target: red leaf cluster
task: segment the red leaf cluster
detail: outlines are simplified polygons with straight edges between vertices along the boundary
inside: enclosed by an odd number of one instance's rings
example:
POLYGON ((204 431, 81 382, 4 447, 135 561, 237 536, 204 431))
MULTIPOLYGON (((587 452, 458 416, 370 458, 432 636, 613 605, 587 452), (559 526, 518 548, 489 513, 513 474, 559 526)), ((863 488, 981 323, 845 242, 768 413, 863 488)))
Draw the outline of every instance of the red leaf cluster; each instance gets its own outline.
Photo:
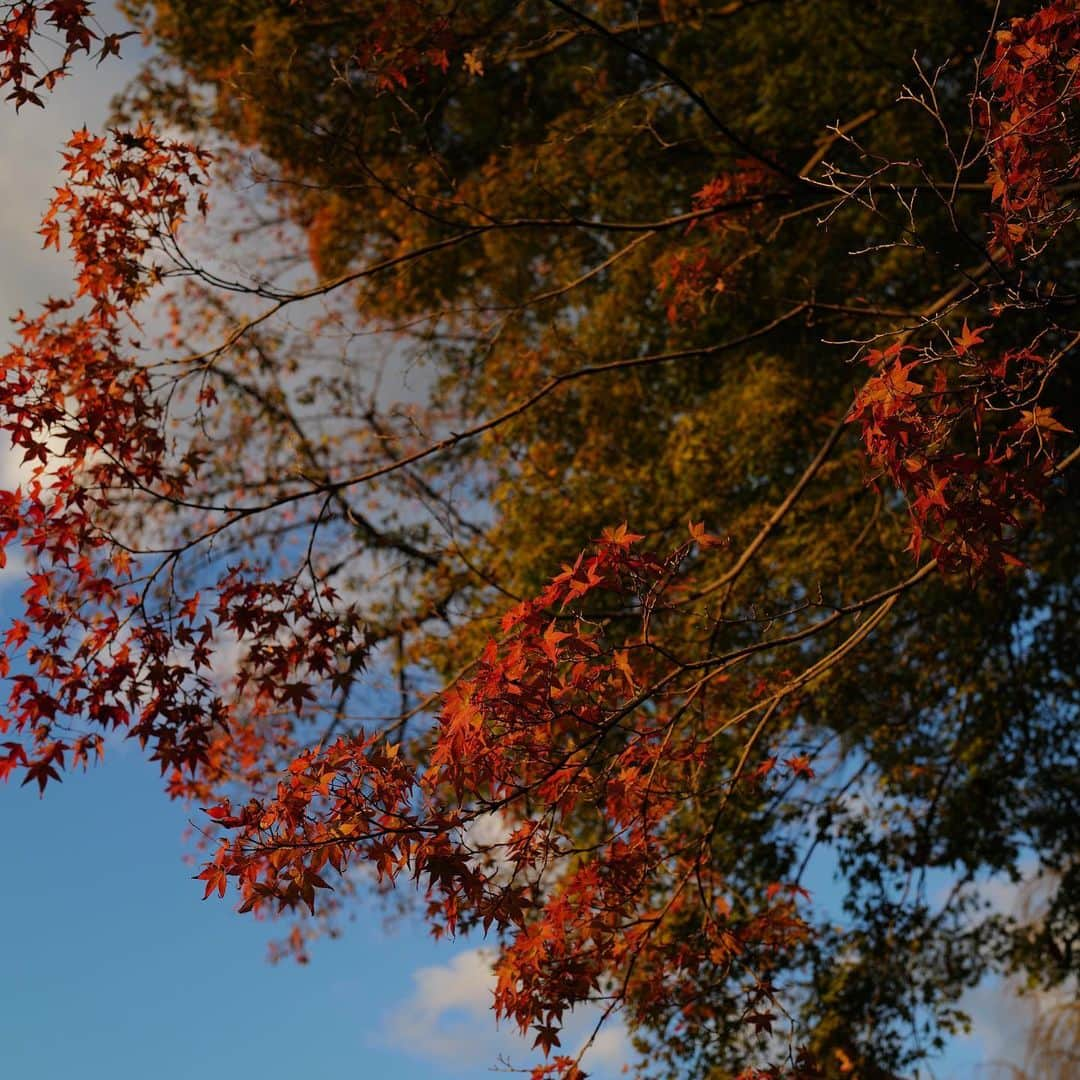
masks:
POLYGON ((985 109, 988 116, 987 139, 992 165, 993 199, 999 206, 992 218, 995 238, 1011 256, 1018 248, 1035 250, 1076 216, 1075 199, 1066 187, 1080 176, 1080 153, 1075 116, 1080 96, 1080 6, 1073 0, 1055 0, 1025 19, 1017 19, 997 35, 996 52, 987 73, 992 95, 985 109))
MULTIPOLYGON (((693 1015, 703 978, 753 954, 766 957, 792 948, 807 932, 794 906, 799 891, 775 885, 757 912, 736 919, 725 896, 723 875, 710 858, 708 834, 688 843, 686 834, 669 827, 710 744, 678 728, 668 713, 637 709, 636 683, 650 680, 650 651, 614 647, 586 617, 590 602, 648 605, 675 563, 635 550, 638 538, 621 526, 560 573, 536 599, 516 606, 503 620, 501 639, 490 642, 471 673, 446 693, 426 772, 418 775, 394 745, 372 735, 343 740, 298 755, 273 793, 237 809, 224 801, 207 812, 230 832, 200 875, 208 895, 238 881, 243 909, 315 907, 317 894, 356 863, 367 864, 382 883, 409 876, 422 885, 436 934, 476 925, 499 934, 504 944, 497 963, 496 1012, 535 1032, 535 1044, 546 1053, 559 1046, 558 1031, 573 1006, 602 997, 629 1001, 644 1014, 661 1001, 681 1000, 693 1015), (712 897, 704 923, 694 934, 673 929, 704 895, 712 897), (596 840, 582 849, 579 831, 582 811, 595 822, 596 840), (498 837, 485 839, 483 825, 495 821, 498 837), (660 881, 675 886, 654 903, 660 881)), ((758 1025, 773 991, 766 979, 749 988, 743 1021, 758 1025)), ((562 1057, 541 1068, 538 1075, 578 1076, 576 1061, 562 1057)), ((806 759, 791 759, 791 769, 812 776, 806 759)))
POLYGON ((754 161, 741 161, 734 171, 714 178, 693 195, 691 217, 685 229, 686 236, 696 233, 695 239, 663 257, 657 265, 658 292, 667 294, 666 314, 671 325, 697 319, 708 308, 710 299, 732 287, 746 251, 732 248, 731 239, 744 239, 772 179, 770 173, 754 161))
MULTIPOLYGON (((44 103, 38 91, 49 91, 67 73, 74 58, 80 53, 89 54, 100 37, 90 26, 92 12, 90 0, 25 0, 3 5, 6 10, 0 23, 0 88, 11 86, 7 99, 13 100, 17 109, 28 103, 40 106, 44 103), (59 39, 60 54, 53 62, 42 65, 39 48, 47 39, 59 39)), ((129 34, 105 36, 98 56, 118 55, 120 41, 129 34)))
POLYGON ((981 331, 971 331, 965 322, 963 331, 945 351, 899 345, 868 352, 866 359, 877 371, 858 392, 848 419, 859 423, 870 461, 907 495, 911 517, 911 551, 917 560, 927 544, 942 569, 999 572, 1018 562, 1009 548, 1024 509, 1037 508, 1055 465, 1055 436, 1066 431, 1049 410, 1030 403, 1061 356, 1044 357, 1032 349, 1013 349, 998 353, 982 342, 981 331), (1015 417, 1010 425, 1000 417, 1015 417))

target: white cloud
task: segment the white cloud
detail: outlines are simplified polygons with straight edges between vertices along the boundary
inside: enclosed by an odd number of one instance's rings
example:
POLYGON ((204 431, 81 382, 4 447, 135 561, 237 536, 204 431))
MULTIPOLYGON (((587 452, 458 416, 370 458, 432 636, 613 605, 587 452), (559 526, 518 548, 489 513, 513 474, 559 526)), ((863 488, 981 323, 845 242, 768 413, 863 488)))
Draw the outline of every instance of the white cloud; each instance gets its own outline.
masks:
MULTIPOLYGON (((480 947, 459 952, 444 964, 424 967, 413 973, 414 993, 394 1006, 387 1015, 384 1039, 389 1046, 438 1065, 443 1075, 452 1075, 466 1071, 471 1075, 496 1064, 501 1057, 517 1065, 536 1062, 538 1051, 531 1051, 531 1037, 520 1037, 513 1025, 504 1024, 497 1030, 492 1011, 494 950, 480 947)), ((584 1060, 585 1069, 597 1080, 617 1076, 632 1054, 626 1030, 616 1018, 607 1021, 584 1060)), ((596 1006, 578 1010, 568 1019, 562 1038, 564 1052, 577 1053, 592 1033, 601 1012, 596 1006)))

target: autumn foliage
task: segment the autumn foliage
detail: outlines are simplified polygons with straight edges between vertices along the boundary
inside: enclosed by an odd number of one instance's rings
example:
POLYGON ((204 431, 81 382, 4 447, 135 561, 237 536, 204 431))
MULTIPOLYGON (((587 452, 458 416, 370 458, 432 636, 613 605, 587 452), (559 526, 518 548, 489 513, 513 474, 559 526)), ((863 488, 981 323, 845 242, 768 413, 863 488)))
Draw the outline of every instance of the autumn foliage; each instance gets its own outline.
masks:
MULTIPOLYGON (((783 85, 758 111, 713 108, 728 90, 710 83, 691 38, 733 20, 737 56, 771 58, 796 88, 803 76, 752 5, 658 4, 634 23, 617 3, 465 11, 421 1, 223 5, 200 30, 182 5, 134 3, 129 10, 213 99, 189 100, 151 68, 130 94, 131 125, 73 135, 40 236, 73 260, 73 292, 16 317, 0 385, 0 422, 24 466, 25 482, 0 496, 0 540, 28 561, 21 603, 0 659, 11 692, 0 725, 0 774, 42 790, 100 754, 110 731, 136 738, 199 820, 204 895, 237 895, 240 911, 297 916, 284 948, 303 958, 319 918, 338 914, 356 888, 414 885, 434 934, 484 933, 499 942, 493 1010, 529 1034, 541 1056, 532 1077, 583 1078, 589 1055, 559 1041, 567 1014, 592 1002, 600 1025, 619 1011, 640 1040, 642 1073, 756 1077, 885 1076, 923 1055, 921 1009, 956 1027, 955 1000, 976 968, 1041 965, 1057 930, 1027 925, 989 945, 970 928, 973 899, 929 912, 926 873, 1012 872, 1025 846, 1049 861, 1076 854, 1045 803, 1023 803, 1042 773, 1072 791, 1068 745, 995 711, 992 672, 965 683, 984 626, 1000 619, 1005 650, 1052 618, 1030 679, 1053 732, 1067 715, 1072 570, 1057 555, 1069 530, 1065 474, 1075 459, 1075 304, 1068 250, 1080 181, 1080 6, 1063 0, 999 21, 952 27, 948 59, 902 87, 888 66, 851 79, 865 111, 784 142, 806 101, 783 85), (245 279, 191 253, 185 237, 227 236, 205 196, 214 169, 234 177, 249 149, 274 182, 249 214, 262 251, 300 251, 280 276, 262 267, 245 279), (847 941, 816 914, 805 874, 815 849, 829 847, 849 883, 847 941), (963 812, 974 790, 1006 807, 1008 844, 982 843, 963 812), (378 379, 363 384, 349 349, 366 335, 389 343, 378 379), (897 934, 944 945, 901 973, 887 967, 897 934), (420 390, 388 406, 381 381, 422 356, 420 390), (222 137, 214 152, 162 133, 161 121, 222 137), (520 123, 484 93, 487 78, 521 104, 520 123), (376 712, 359 706, 365 682, 390 675, 376 712), (582 82, 579 50, 598 50, 598 73, 582 82), (893 125, 897 96, 919 119, 893 125)), ((89 3, 9 3, 0 35, 0 77, 16 106, 35 105, 82 53, 117 53, 121 36, 97 37, 89 3), (43 64, 34 46, 44 32, 60 36, 60 55, 43 64)), ((1064 934, 1074 913, 1067 889, 1056 908, 1064 934)))

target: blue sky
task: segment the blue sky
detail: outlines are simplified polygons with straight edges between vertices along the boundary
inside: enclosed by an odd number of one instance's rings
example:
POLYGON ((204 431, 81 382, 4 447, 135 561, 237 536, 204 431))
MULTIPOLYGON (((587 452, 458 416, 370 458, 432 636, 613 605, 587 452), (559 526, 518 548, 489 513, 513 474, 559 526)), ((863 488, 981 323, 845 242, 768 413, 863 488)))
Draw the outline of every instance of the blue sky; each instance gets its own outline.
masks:
MULTIPOLYGON (((233 913, 230 902, 199 900, 202 890, 182 860, 188 812, 164 799, 156 773, 133 745, 113 746, 104 765, 85 774, 72 774, 40 800, 34 790, 0 785, 0 922, 5 938, 0 965, 0 1075, 45 1080, 56 1078, 186 1080, 193 1077, 254 1076, 269 1080, 315 1075, 367 1078, 482 1077, 511 1046, 522 1064, 521 1044, 494 1035, 484 959, 471 942, 435 947, 419 923, 405 920, 389 930, 379 905, 370 902, 340 940, 316 944, 311 966, 267 965, 264 951, 276 928, 233 913)), ((101 125, 109 99, 133 70, 129 61, 84 68, 58 91, 45 112, 0 110, 0 307, 6 313, 67 289, 68 273, 64 258, 40 252, 34 229, 56 177, 59 149, 73 127, 101 125)), ((979 1037, 957 1043, 933 1076, 968 1079, 979 1056, 1008 1048, 1000 1021, 1004 998, 990 990, 972 999, 982 1018, 979 1037)), ((625 1049, 616 1029, 601 1048, 596 1076, 614 1075, 625 1049)), ((12 609, 16 569, 0 578, 0 622, 12 609)), ((0 449, 0 480, 9 481, 16 471, 7 448, 0 449)))
MULTIPOLYGON (((45 1080, 56 1078, 186 1080, 191 1077, 254 1076, 272 1080, 324 1074, 362 1078, 483 1077, 514 1041, 493 1037, 482 958, 466 943, 436 947, 420 924, 407 920, 389 926, 377 902, 364 903, 341 939, 316 943, 313 963, 269 965, 265 958, 266 943, 281 928, 234 914, 230 901, 200 900, 202 889, 182 860, 186 813, 163 798, 155 772, 132 745, 113 748, 104 764, 86 774, 72 774, 41 798, 29 788, 0 786, 0 849, 3 859, 0 919, 6 938, 0 970, 0 1075, 45 1080)), ((606 1060, 615 1062, 618 1047, 608 1038, 606 1060)))

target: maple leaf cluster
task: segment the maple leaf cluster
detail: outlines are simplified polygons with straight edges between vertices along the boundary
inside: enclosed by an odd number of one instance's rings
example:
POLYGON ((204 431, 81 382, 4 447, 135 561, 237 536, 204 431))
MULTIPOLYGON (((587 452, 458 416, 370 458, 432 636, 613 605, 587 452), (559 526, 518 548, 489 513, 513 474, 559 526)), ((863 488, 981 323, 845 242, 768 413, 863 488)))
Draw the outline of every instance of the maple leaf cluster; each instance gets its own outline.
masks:
MULTIPOLYGON (((27 668, 13 677, 8 716, 0 727, 30 734, 30 744, 6 742, 5 772, 21 765, 41 787, 58 777, 53 765, 69 747, 77 762, 102 743, 100 730, 78 736, 70 742, 53 737, 63 718, 90 722, 105 731, 129 725, 141 682, 154 670, 161 683, 151 695, 178 728, 189 728, 195 705, 176 702, 177 680, 161 660, 168 651, 161 628, 133 625, 131 553, 109 539, 101 520, 116 492, 163 484, 166 492, 175 490, 163 476, 163 442, 147 369, 132 360, 123 329, 132 305, 144 296, 153 272, 144 260, 155 238, 173 228, 185 213, 184 185, 199 182, 205 170, 205 156, 142 131, 97 139, 84 130, 73 135, 65 161, 69 184, 58 190, 42 227, 47 243, 57 242, 60 219, 67 224, 80 281, 76 298, 50 300, 38 316, 17 315, 18 344, 2 358, 3 427, 30 474, 24 486, 3 494, 2 544, 20 544, 33 563, 29 586, 23 593, 25 612, 7 634, 4 671, 20 649, 27 668)), ((199 755, 181 734, 173 750, 182 761, 199 755)), ((142 723, 154 726, 155 703, 144 707, 142 723)))
POLYGON ((898 345, 867 352, 866 361, 877 371, 858 392, 848 420, 859 423, 869 458, 908 499, 911 521, 910 551, 917 561, 926 546, 942 570, 999 573, 1020 563, 1010 550, 1025 511, 1041 508, 1043 495, 1055 471, 1060 435, 1071 433, 1053 416, 1053 410, 1037 404, 1038 392, 1062 355, 1043 356, 1032 349, 1007 349, 996 355, 982 335, 987 328, 972 330, 966 325, 946 351, 898 345), (1002 416, 1013 416, 1012 424, 993 423, 1002 416), (965 428, 970 439, 966 449, 962 438, 965 428))
POLYGON ((13 100, 17 109, 26 104, 44 106, 39 92, 52 90, 58 81, 69 73, 72 62, 78 54, 90 54, 96 41, 101 40, 99 60, 119 53, 120 41, 129 34, 113 34, 102 37, 91 28, 92 5, 88 0, 26 0, 0 5, 0 88, 9 87, 8 100, 13 100), (52 36, 58 36, 61 51, 55 61, 42 68, 37 46, 52 36))
MULTIPOLYGON (((297 755, 273 793, 235 809, 225 800, 207 811, 216 824, 230 831, 199 878, 223 896, 231 878, 239 884, 242 910, 314 908, 317 896, 358 862, 370 866, 381 883, 413 877, 427 896, 428 916, 437 935, 473 926, 498 933, 504 944, 496 965, 495 1012, 529 1031, 545 1054, 558 1047, 562 1019, 575 1006, 598 999, 645 1014, 662 1002, 680 1002, 686 1020, 696 1016, 702 985, 740 968, 752 971, 739 1018, 753 1029, 768 1029, 766 1008, 776 991, 764 972, 806 938, 807 928, 795 905, 801 890, 775 884, 761 899, 761 909, 737 916, 710 851, 711 826, 696 835, 674 826, 691 777, 699 773, 712 747, 678 722, 682 711, 676 704, 655 713, 636 709, 657 654, 644 641, 636 648, 612 648, 581 608, 591 600, 649 605, 687 548, 665 561, 634 549, 638 537, 620 527, 558 575, 537 598, 511 609, 472 671, 446 693, 425 772, 418 774, 395 744, 364 734, 297 755), (499 839, 483 842, 473 826, 494 815, 502 827, 499 839), (594 841, 581 847, 581 811, 593 818, 594 841), (684 920, 699 923, 694 933, 675 931, 684 920)), ((577 1059, 558 1056, 535 1075, 579 1076, 577 1059)), ((746 775, 738 790, 756 791, 769 768, 746 775)), ((791 765, 809 775, 805 759, 791 765)))
POLYGON ((699 319, 716 296, 737 285, 739 265, 748 257, 746 239, 775 179, 766 169, 754 161, 738 161, 731 172, 717 176, 693 195, 691 211, 684 232, 686 236, 697 233, 695 240, 663 256, 657 263, 657 290, 667 296, 666 315, 672 325, 699 319))
MULTIPOLYGON (((857 393, 848 420, 859 423, 869 458, 908 499, 911 516, 910 552, 918 559, 927 545, 941 569, 995 572, 1021 564, 1011 549, 1026 510, 1041 510, 1043 495, 1060 462, 1060 436, 1073 434, 1040 399, 1046 385, 1074 343, 1042 333, 1027 347, 996 350, 986 337, 1004 317, 1006 304, 993 304, 990 324, 973 330, 966 320, 944 349, 897 344, 865 352, 865 360, 876 372, 857 393)), ((1047 246, 1075 214, 1072 196, 1064 189, 1080 169, 1080 151, 1071 132, 1078 99, 1077 74, 1080 69, 1080 5, 1064 2, 1046 5, 1028 19, 1017 19, 997 34, 996 53, 986 73, 990 96, 974 98, 991 162, 993 212, 989 219, 999 253, 1011 261, 1022 247, 1031 255, 1047 246)))
POLYGON ((20 770, 43 790, 69 755, 79 764, 101 750, 103 734, 118 729, 150 746, 175 795, 194 797, 227 770, 252 780, 289 746, 275 710, 296 716, 364 645, 355 609, 339 605, 329 585, 315 593, 292 580, 274 583, 241 564, 227 567, 202 601, 198 593, 155 604, 154 582, 183 551, 171 549, 156 566, 116 536, 110 525, 116 501, 147 496, 182 505, 190 472, 170 465, 161 390, 127 333, 138 328, 133 312, 159 278, 152 258, 171 243, 192 202, 201 210, 209 155, 144 128, 97 137, 80 130, 70 140, 64 166, 68 183, 57 190, 42 227, 46 245, 58 246, 65 235, 79 276, 75 297, 49 301, 39 315, 17 317, 19 344, 3 357, 2 425, 30 473, 24 486, 3 494, 0 527, 4 547, 19 544, 32 563, 22 617, 11 624, 1 662, 6 675, 20 659, 1 729, 24 737, 4 742, 3 775, 20 770), (228 723, 231 709, 211 675, 216 651, 238 641, 246 645, 233 690, 247 700, 247 728, 228 723))
POLYGON ((1028 18, 1015 20, 998 34, 993 61, 987 71, 991 96, 982 102, 992 166, 993 199, 998 205, 992 219, 995 239, 1012 258, 1017 249, 1035 251, 1076 217, 1075 193, 1069 187, 1080 175, 1080 143, 1077 138, 1077 110, 1080 103, 1080 7, 1072 0, 1058 0, 1042 7, 1028 18))

